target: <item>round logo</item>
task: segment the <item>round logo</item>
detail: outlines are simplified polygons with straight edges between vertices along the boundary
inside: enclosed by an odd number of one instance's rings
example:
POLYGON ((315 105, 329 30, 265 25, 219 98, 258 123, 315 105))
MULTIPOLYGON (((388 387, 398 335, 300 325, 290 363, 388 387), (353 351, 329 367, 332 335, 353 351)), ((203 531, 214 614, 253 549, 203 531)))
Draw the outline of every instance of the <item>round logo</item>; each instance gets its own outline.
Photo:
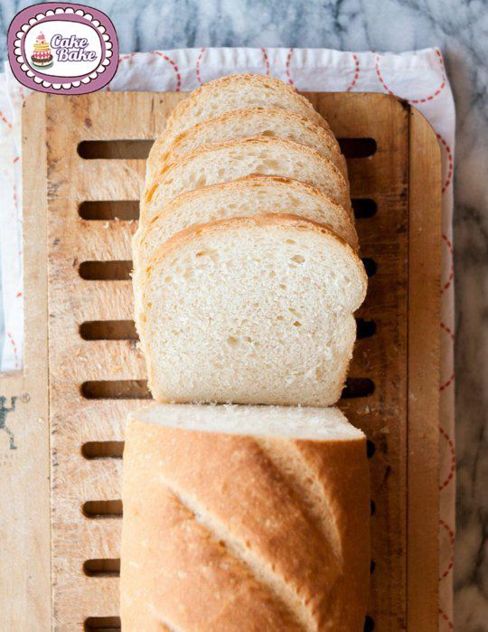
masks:
POLYGON ((118 66, 118 39, 113 23, 105 14, 94 8, 77 4, 56 2, 39 4, 27 8, 18 13, 10 24, 7 41, 9 62, 14 75, 19 82, 30 89, 57 94, 83 94, 98 90, 108 84, 115 74, 118 66))

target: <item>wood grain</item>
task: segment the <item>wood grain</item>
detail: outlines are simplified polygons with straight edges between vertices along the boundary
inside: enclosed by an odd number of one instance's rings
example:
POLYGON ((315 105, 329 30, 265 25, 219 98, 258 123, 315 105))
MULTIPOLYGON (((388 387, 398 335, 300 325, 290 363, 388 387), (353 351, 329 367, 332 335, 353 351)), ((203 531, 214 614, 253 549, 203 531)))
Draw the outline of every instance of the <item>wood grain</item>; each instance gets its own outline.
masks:
MULTIPOLYGON (((307 95, 341 138, 374 138, 378 149, 372 156, 348 160, 353 198, 373 198, 378 210, 372 218, 357 220, 363 256, 375 260, 377 271, 371 278, 367 300, 357 316, 376 322, 376 334, 358 341, 350 377, 373 379, 375 392, 366 398, 344 400, 342 406, 352 421, 365 430, 370 440, 373 512, 372 529, 374 568, 369 616, 375 621, 375 631, 437 629, 437 526, 438 500, 436 459, 438 420, 434 389, 438 375, 438 358, 434 338, 439 326, 438 301, 431 289, 438 285, 439 269, 435 238, 440 216, 438 159, 433 135, 407 105, 385 95, 335 94, 307 95), (431 332, 434 342, 422 345, 422 331, 431 332), (420 257, 426 247, 434 249, 432 258, 420 257)), ((144 160, 124 156, 123 145, 103 146, 103 158, 83 159, 78 153, 78 143, 89 140, 151 140, 162 129, 168 113, 182 94, 98 93, 79 97, 46 97, 46 116, 37 117, 37 129, 30 129, 31 139, 47 132, 48 146, 49 350, 52 481, 52 557, 55 630, 82 630, 86 619, 116 627, 118 611, 117 578, 111 573, 87 577, 82 568, 85 560, 117 558, 120 529, 119 505, 120 449, 111 457, 106 447, 123 440, 126 413, 142 404, 136 399, 85 399, 81 386, 88 381, 140 380, 145 377, 144 364, 133 340, 83 340, 79 328, 86 321, 131 321, 132 301, 129 281, 80 278, 79 267, 85 261, 122 261, 130 257, 129 242, 136 222, 109 220, 83 220, 77 210, 83 202, 133 203, 138 199, 144 172, 144 160), (85 458, 82 453, 84 444, 100 442, 100 458, 85 458), (88 500, 100 515, 82 513, 88 500)))
POLYGON ((408 538, 408 589, 409 595, 408 630, 435 630, 438 625, 439 529, 439 396, 440 374, 439 370, 441 301, 441 217, 438 211, 441 206, 441 162, 440 149, 434 132, 426 120, 418 111, 412 109, 410 114, 409 269, 409 353, 408 361, 409 385, 408 417, 409 421, 408 444, 408 489, 409 493, 408 538))
POLYGON ((50 548, 50 519, 48 393, 47 324, 47 265, 46 222, 47 221, 45 95, 35 94, 26 99, 22 116, 23 168, 28 177, 24 178, 23 194, 24 258, 24 371, 0 377, 0 396, 7 398, 2 401, 2 408, 10 409, 15 398, 15 411, 3 412, 5 425, 0 432, 0 531, 2 538, 0 549, 0 630, 26 632, 51 629, 50 548), (5 426, 13 433, 13 445, 9 441, 5 426))
POLYGON ((350 371, 350 377, 368 377, 375 382, 375 391, 369 398, 348 400, 341 406, 352 423, 362 428, 377 449, 371 460, 372 500, 376 509, 372 518, 372 557, 376 566, 371 578, 372 586, 370 616, 375 620, 375 630, 400 630, 406 628, 407 574, 406 539, 407 507, 406 480, 407 434, 407 396, 408 380, 406 359, 407 355, 408 173, 409 124, 408 109, 394 98, 370 95, 348 99, 339 94, 314 96, 313 103, 329 121, 336 135, 343 138, 373 137, 377 145, 377 152, 369 158, 348 160, 353 196, 375 199, 378 211, 374 217, 357 222, 362 257, 370 257, 376 262, 377 272, 369 281, 368 294, 360 315, 376 322, 377 331, 373 337, 358 341, 350 371))

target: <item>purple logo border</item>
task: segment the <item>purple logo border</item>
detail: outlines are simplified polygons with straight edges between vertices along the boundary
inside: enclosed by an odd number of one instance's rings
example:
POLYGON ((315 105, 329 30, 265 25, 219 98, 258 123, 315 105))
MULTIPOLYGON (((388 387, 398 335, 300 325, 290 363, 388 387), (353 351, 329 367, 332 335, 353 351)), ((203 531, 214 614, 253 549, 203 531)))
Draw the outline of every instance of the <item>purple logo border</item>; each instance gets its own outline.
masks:
MULTIPOLYGON (((10 24, 7 37, 8 57, 12 71, 16 79, 27 88, 46 93, 66 95, 85 94, 99 90, 106 86, 112 79, 116 73, 119 61, 119 47, 117 34, 114 25, 108 16, 100 10, 82 4, 61 2, 47 2, 30 6, 20 11, 14 18, 10 24), (59 77, 32 69, 26 62, 25 55, 23 63, 29 66, 30 72, 40 79, 41 83, 37 83, 34 78, 27 75, 27 71, 23 70, 15 52, 15 43, 18 39, 17 33, 27 26, 33 18, 36 22, 30 26, 46 22, 57 21, 69 21, 89 25, 97 34, 101 43, 102 53, 97 67, 84 75, 72 77, 59 77), (89 15, 103 26, 111 44, 111 56, 107 56, 107 48, 98 28, 83 16, 75 13, 80 10, 89 15), (55 89, 51 86, 43 86, 42 80, 54 84, 64 84, 78 81, 81 85, 55 89), (98 70, 104 61, 108 61, 103 72, 97 74, 96 78, 90 78, 88 82, 81 82, 98 70), (36 17, 49 11, 53 13, 38 20, 36 17), (56 15, 56 9, 60 9, 64 12, 56 15), (70 13, 65 13, 66 9, 70 9, 70 13)), ((25 37, 29 29, 24 31, 21 44, 23 53, 25 37)))

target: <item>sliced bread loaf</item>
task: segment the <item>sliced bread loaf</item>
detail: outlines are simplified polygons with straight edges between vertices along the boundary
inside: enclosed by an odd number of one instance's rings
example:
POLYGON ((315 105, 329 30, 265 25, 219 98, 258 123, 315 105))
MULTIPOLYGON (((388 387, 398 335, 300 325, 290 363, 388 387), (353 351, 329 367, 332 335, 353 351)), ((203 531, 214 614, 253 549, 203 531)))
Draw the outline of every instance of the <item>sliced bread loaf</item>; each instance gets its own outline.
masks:
POLYGON ((124 511, 121 558, 121 617, 123 630, 196 630, 200 632, 256 630, 270 632, 362 632, 367 604, 370 553, 368 469, 364 435, 353 427, 337 409, 283 407, 154 405, 131 414, 127 428, 124 455, 123 495, 124 511))
POLYGON ((165 166, 154 181, 149 181, 141 207, 141 218, 144 222, 156 212, 161 211, 165 205, 182 193, 208 185, 227 182, 249 175, 273 175, 296 179, 314 186, 328 195, 332 201, 350 210, 349 188, 346 179, 332 162, 313 149, 292 141, 265 137, 256 137, 202 147, 177 162, 165 166))
POLYGON ((148 177, 155 176, 167 162, 173 162, 205 145, 261 135, 291 140, 312 147, 322 155, 331 160, 346 178, 347 169, 345 160, 337 145, 337 143, 324 128, 311 121, 309 117, 279 108, 261 107, 231 111, 219 117, 204 121, 177 135, 172 143, 161 149, 160 153, 152 152, 148 164, 148 177))
POLYGON ((325 227, 293 216, 276 214, 216 222, 180 232, 160 248, 136 277, 136 321, 147 363, 149 384, 154 397, 161 401, 190 402, 217 402, 325 406, 335 403, 340 397, 356 334, 355 321, 352 314, 365 299, 366 277, 362 263, 350 246, 325 227))

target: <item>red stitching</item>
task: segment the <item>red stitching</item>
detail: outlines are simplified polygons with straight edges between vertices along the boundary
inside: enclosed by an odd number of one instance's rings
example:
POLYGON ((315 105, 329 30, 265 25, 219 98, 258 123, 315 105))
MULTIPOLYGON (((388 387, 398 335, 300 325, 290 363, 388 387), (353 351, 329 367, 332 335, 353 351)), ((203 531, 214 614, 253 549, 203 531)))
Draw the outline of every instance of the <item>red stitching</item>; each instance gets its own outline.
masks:
POLYGON ((447 623, 448 627, 450 630, 454 630, 454 626, 453 624, 445 612, 440 608, 439 609, 439 616, 447 623))
POLYGON ((10 122, 3 113, 4 112, 0 111, 0 120, 1 120, 6 124, 8 128, 12 129, 12 125, 10 122))
POLYGON ((16 344, 14 339, 11 333, 7 331, 7 336, 11 344, 13 351, 15 368, 18 368, 18 353, 16 344))
POLYGON ((181 88, 181 74, 179 70, 178 66, 175 61, 165 54, 159 51, 153 51, 153 55, 154 54, 161 57, 171 65, 175 73, 176 77, 176 83, 175 92, 179 92, 181 88))
POLYGON ((349 92, 354 88, 358 81, 360 73, 360 66, 359 57, 354 53, 352 53, 352 56, 355 63, 355 67, 354 76, 352 81, 345 91, 349 92))
POLYGON ((451 261, 450 266, 450 270, 448 278, 441 290, 443 292, 447 290, 451 285, 454 278, 454 252, 452 243, 446 235, 442 233, 442 239, 447 245, 450 255, 451 261))
POLYGON ((440 581, 447 577, 452 569, 454 564, 454 550, 455 536, 453 530, 449 526, 444 520, 440 519, 439 522, 442 527, 447 531, 449 537, 451 549, 450 559, 447 567, 445 571, 440 575, 439 580, 440 581))
POLYGON ((201 48, 198 56, 196 62, 196 76, 198 81, 200 85, 202 85, 202 81, 200 72, 201 62, 202 59, 204 54, 205 54, 206 48, 201 48))
POLYGON ((294 50, 291 47, 288 51, 287 55, 286 64, 286 74, 288 78, 288 82, 290 85, 295 86, 295 84, 291 76, 291 61, 294 50))
MULTIPOLYGON (((134 52, 130 52, 132 53, 124 54, 119 56, 119 65, 121 62, 128 61, 132 61, 133 57, 137 54, 134 52)), ((111 92, 110 83, 106 86, 106 92, 111 92)))
POLYGON ((444 193, 449 186, 452 180, 453 172, 453 159, 452 152, 449 146, 445 140, 440 134, 436 133, 437 138, 444 148, 447 156, 448 170, 447 176, 442 188, 441 192, 444 193))
POLYGON ((440 389, 441 392, 447 388, 454 382, 455 378, 455 373, 453 372, 450 377, 445 383, 441 384, 440 389))
POLYGON ((14 207, 17 211, 18 207, 17 187, 16 185, 14 181, 12 184, 13 196, 13 201, 14 207))
POLYGON ((270 76, 270 68, 269 57, 266 48, 262 47, 261 49, 263 56, 265 67, 266 75, 269 76, 270 76))
POLYGON ((450 470, 447 477, 443 483, 439 485, 439 490, 441 491, 446 488, 453 479, 455 471, 456 465, 456 456, 455 451, 454 444, 451 438, 445 430, 441 427, 439 427, 439 431, 441 436, 447 441, 451 455, 451 461, 450 470))
POLYGON ((119 57, 119 62, 125 61, 132 60, 136 53, 132 52, 127 54, 121 55, 119 57))
POLYGON ((442 322, 440 324, 441 329, 443 329, 450 337, 453 342, 455 338, 455 335, 453 331, 446 325, 442 322))
POLYGON ((432 100, 438 96, 443 91, 447 84, 447 83, 442 56, 439 49, 436 49, 435 53, 439 59, 439 63, 441 67, 442 75, 440 86, 430 95, 426 97, 417 99, 409 99, 393 92, 383 78, 380 68, 380 55, 376 53, 375 64, 375 69, 378 79, 387 93, 401 98, 405 98, 410 104, 421 104, 432 100))

